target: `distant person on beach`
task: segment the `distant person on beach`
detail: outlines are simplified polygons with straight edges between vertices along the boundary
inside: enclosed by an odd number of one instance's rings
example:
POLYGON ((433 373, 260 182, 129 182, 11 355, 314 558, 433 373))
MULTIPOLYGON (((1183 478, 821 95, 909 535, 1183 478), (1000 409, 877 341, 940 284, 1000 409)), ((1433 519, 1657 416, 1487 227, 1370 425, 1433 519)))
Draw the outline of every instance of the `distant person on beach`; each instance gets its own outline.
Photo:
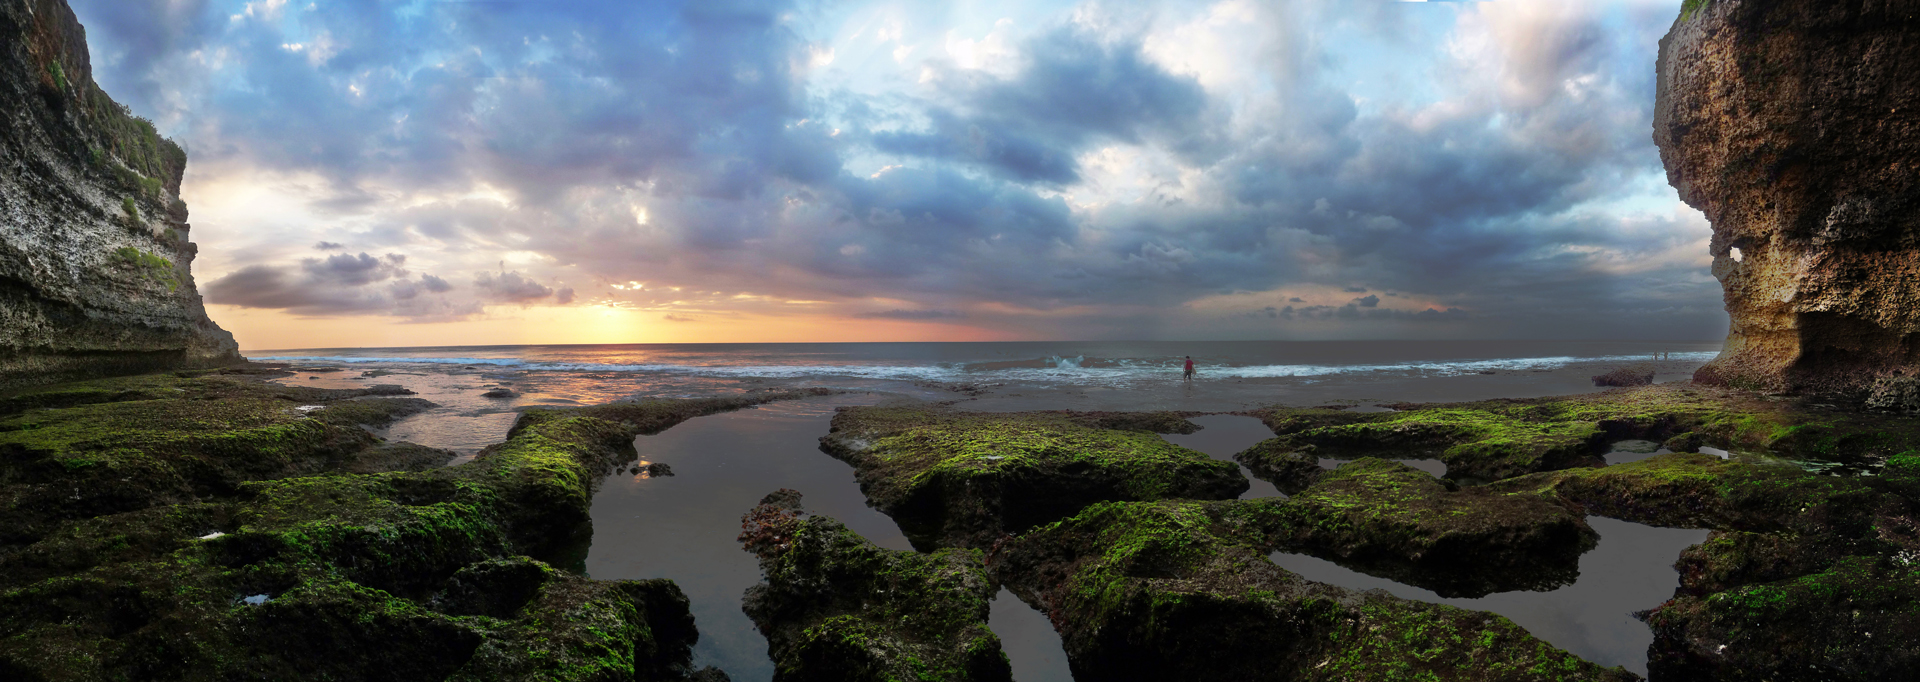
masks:
POLYGON ((1194 364, 1190 356, 1186 356, 1184 370, 1184 379, 1190 381, 1193 379, 1195 372, 1194 364))

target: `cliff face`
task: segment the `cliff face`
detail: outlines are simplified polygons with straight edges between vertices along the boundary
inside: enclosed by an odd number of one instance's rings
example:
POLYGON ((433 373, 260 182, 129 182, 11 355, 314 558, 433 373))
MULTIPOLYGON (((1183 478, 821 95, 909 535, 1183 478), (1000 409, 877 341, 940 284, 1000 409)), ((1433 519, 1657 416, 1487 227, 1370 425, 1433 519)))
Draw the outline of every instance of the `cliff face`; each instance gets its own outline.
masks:
POLYGON ((84 30, 64 0, 0 0, 0 117, 0 233, 0 389, 93 376, 240 362, 234 338, 208 319, 189 270, 196 248, 188 239, 187 209, 177 196, 186 160, 184 152, 102 92, 92 80, 84 30))
POLYGON ((1671 184, 1712 222, 1713 274, 1722 281, 1732 328, 1721 356, 1697 372, 1695 380, 1763 390, 1853 394, 1879 377, 1913 375, 1920 364, 1920 74, 1920 0, 1687 0, 1681 16, 1661 43, 1654 134, 1671 184))

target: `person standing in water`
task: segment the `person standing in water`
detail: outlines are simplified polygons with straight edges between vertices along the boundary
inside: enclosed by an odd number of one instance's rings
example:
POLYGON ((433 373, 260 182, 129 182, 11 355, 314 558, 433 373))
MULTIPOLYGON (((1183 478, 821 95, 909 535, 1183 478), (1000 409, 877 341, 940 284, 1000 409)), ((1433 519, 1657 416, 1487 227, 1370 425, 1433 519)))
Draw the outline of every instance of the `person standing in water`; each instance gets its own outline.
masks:
POLYGON ((1190 381, 1194 378, 1195 372, 1194 364, 1190 356, 1186 356, 1184 368, 1184 379, 1190 381))

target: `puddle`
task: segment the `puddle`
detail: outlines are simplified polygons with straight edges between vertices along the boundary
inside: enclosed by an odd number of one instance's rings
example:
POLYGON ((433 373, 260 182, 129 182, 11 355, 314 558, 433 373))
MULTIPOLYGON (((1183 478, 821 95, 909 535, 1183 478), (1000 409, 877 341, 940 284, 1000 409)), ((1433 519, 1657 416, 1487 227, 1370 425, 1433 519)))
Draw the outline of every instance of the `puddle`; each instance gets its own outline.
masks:
POLYGON ((989 626, 1001 640, 1003 650, 1010 660, 1014 679, 1020 682, 1071 682, 1072 678, 1061 639, 1045 615, 1020 600, 1003 586, 991 603, 989 626))
MULTIPOLYGON (((1191 434, 1161 434, 1164 439, 1174 444, 1201 452, 1216 460, 1234 462, 1233 456, 1260 442, 1274 437, 1273 431, 1257 418, 1237 415, 1210 415, 1188 419, 1193 423, 1202 426, 1201 430, 1191 434)), ((1241 495, 1239 499, 1253 499, 1269 497, 1286 497, 1271 484, 1256 477, 1246 467, 1240 466, 1241 471, 1251 484, 1249 490, 1241 495)))
POLYGON ((1327 561, 1299 554, 1275 553, 1270 558, 1277 564, 1308 579, 1353 589, 1381 589, 1403 598, 1496 613, 1506 617, 1539 638, 1586 659, 1607 666, 1620 665, 1643 676, 1647 674, 1647 651, 1654 638, 1649 628, 1628 614, 1656 606, 1672 597, 1679 583, 1672 565, 1682 550, 1707 539, 1708 530, 1659 528, 1590 515, 1587 520, 1601 538, 1597 547, 1580 557, 1578 578, 1573 584, 1547 592, 1505 592, 1472 599, 1443 599, 1433 592, 1353 571, 1327 561))
POLYGON ((1604 457, 1606 464, 1611 465, 1628 463, 1670 453, 1672 451, 1653 441, 1641 440, 1627 440, 1614 443, 1608 453, 1604 457))
POLYGON ((757 560, 736 543, 741 517, 765 495, 783 487, 800 491, 807 512, 833 517, 881 547, 903 550, 912 548, 890 518, 866 506, 851 467, 818 450, 818 438, 828 432, 834 406, 872 402, 870 396, 837 396, 829 398, 773 403, 758 408, 692 419, 659 434, 635 439, 641 460, 669 464, 674 476, 643 478, 633 474, 608 476, 593 501, 594 536, 586 561, 587 574, 600 579, 670 578, 687 594, 701 636, 695 650, 696 666, 718 666, 737 682, 765 682, 774 676, 766 641, 740 609, 743 592, 762 580, 757 560))

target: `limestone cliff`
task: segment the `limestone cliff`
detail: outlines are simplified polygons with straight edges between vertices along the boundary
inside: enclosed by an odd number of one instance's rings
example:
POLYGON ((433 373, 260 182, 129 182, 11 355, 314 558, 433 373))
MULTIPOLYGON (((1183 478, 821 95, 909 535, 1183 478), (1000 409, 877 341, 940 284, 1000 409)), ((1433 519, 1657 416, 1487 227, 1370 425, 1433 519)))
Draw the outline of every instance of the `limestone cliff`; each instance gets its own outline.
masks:
POLYGON ((1678 20, 1660 44, 1654 135, 1671 182, 1685 201, 1703 212, 1712 224, 1713 274, 1722 281, 1732 328, 1721 356, 1695 374, 1698 381, 1773 391, 1854 394, 1877 378, 1912 374, 1920 369, 1920 74, 1920 0, 1687 0, 1678 20))
POLYGON ((0 0, 0 114, 7 121, 0 129, 0 389, 67 379, 169 368, 219 365, 240 361, 234 338, 208 319, 188 268, 197 250, 190 241, 186 207, 177 196, 186 160, 184 151, 100 90, 92 78, 84 30, 64 0, 0 0))

